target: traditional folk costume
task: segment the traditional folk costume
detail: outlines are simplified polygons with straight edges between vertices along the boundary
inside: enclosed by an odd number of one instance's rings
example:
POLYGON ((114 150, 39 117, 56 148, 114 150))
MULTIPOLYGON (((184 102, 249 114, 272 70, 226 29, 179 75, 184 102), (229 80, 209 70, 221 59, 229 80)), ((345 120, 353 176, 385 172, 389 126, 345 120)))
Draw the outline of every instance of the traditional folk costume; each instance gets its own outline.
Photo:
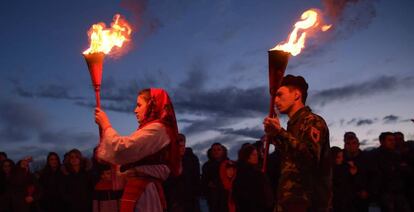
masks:
POLYGON ((127 181, 121 201, 120 212, 136 211, 143 212, 162 212, 166 207, 165 198, 163 192, 162 183, 169 175, 178 176, 181 171, 181 159, 179 152, 177 140, 178 132, 176 120, 173 106, 167 93, 161 89, 150 89, 151 98, 148 102, 146 113, 137 131, 128 136, 120 136, 111 126, 104 130, 101 143, 99 145, 97 153, 98 158, 111 163, 121 165, 121 171, 125 171, 127 177, 127 181))

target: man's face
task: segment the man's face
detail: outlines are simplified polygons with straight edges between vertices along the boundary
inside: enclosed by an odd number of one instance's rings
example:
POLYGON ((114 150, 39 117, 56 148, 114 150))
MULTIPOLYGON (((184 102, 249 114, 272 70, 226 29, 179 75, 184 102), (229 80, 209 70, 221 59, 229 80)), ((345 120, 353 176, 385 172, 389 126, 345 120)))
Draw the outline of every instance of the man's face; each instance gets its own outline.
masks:
POLYGON ((140 94, 137 99, 137 105, 134 111, 136 115, 136 117, 139 123, 140 123, 144 120, 146 111, 147 111, 147 106, 148 104, 146 100, 140 94))
POLYGON ((344 150, 349 153, 355 153, 359 151, 359 142, 357 138, 349 138, 345 140, 344 150))
POLYGON ((297 93, 296 89, 289 89, 289 88, 285 86, 281 86, 277 91, 275 99, 275 105, 277 109, 280 113, 287 114, 291 109, 295 102, 295 100, 297 97, 297 93))
POLYGON ((393 135, 389 135, 385 137, 381 144, 384 148, 388 150, 393 150, 391 151, 395 150, 395 137, 393 135))

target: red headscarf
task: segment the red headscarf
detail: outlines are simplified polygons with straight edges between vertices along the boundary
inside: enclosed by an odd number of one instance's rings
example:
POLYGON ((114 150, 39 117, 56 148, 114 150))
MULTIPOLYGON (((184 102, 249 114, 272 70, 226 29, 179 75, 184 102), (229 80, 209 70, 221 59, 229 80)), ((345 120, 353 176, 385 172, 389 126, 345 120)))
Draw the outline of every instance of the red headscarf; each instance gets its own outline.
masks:
POLYGON ((166 91, 162 89, 154 88, 150 88, 150 99, 148 102, 147 110, 145 115, 138 129, 140 129, 147 125, 151 123, 160 123, 167 129, 167 133, 170 139, 170 143, 168 149, 167 164, 169 167, 173 176, 179 176, 181 169, 181 157, 179 153, 178 139, 178 130, 177 123, 173 106, 171 101, 166 91))

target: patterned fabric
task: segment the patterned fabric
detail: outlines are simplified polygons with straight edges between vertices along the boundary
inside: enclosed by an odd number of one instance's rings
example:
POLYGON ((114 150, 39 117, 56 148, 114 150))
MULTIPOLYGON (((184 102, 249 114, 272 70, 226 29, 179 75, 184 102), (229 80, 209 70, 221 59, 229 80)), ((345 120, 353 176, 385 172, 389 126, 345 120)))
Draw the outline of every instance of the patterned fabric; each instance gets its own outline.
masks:
POLYGON ((283 206, 294 204, 303 204, 307 207, 320 211, 326 211, 330 208, 332 193, 330 153, 329 134, 329 130, 324 120, 319 116, 312 113, 309 107, 304 107, 295 113, 289 120, 287 130, 283 129, 275 139, 275 145, 281 153, 281 175, 278 188, 278 200, 277 211, 285 211, 283 206))
POLYGON ((162 90, 164 89, 151 88, 150 91, 151 98, 148 103, 148 108, 144 117, 140 124, 139 129, 140 129, 151 123, 157 122, 162 124, 166 127, 168 136, 170 137, 170 143, 168 149, 167 160, 167 164, 171 170, 171 174, 174 176, 178 176, 181 171, 181 160, 182 158, 179 153, 178 140, 178 129, 174 109, 171 101, 166 91, 162 90))

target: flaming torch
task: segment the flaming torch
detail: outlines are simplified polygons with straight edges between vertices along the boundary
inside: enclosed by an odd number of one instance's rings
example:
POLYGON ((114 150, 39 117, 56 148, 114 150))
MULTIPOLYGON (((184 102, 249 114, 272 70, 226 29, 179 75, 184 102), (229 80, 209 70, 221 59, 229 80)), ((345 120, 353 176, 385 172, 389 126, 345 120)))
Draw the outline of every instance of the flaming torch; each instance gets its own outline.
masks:
MULTIPOLYGON (((332 25, 322 25, 322 19, 317 9, 310 9, 301 14, 301 20, 295 23, 293 30, 289 36, 288 41, 279 44, 273 48, 268 51, 269 75, 269 91, 271 96, 270 101, 269 117, 273 117, 278 116, 274 108, 274 101, 277 91, 281 84, 282 79, 284 75, 288 62, 290 55, 294 56, 298 55, 305 46, 305 42, 308 34, 317 31, 327 31, 332 25)), ((265 139, 265 148, 263 165, 262 170, 264 172, 266 171, 267 161, 268 151, 269 153, 270 138, 269 137, 265 139)))
MULTIPOLYGON (((104 57, 105 55, 110 54, 113 47, 117 47, 119 49, 123 46, 124 42, 130 41, 130 36, 132 31, 130 25, 118 14, 116 14, 113 19, 113 21, 111 24, 111 28, 106 28, 104 23, 93 24, 88 33, 90 41, 90 47, 82 53, 85 59, 91 76, 92 84, 94 88, 95 92, 96 106, 100 108, 100 92, 102 77, 102 73, 104 57)), ((101 128, 100 130, 100 136, 101 134, 101 128)))

